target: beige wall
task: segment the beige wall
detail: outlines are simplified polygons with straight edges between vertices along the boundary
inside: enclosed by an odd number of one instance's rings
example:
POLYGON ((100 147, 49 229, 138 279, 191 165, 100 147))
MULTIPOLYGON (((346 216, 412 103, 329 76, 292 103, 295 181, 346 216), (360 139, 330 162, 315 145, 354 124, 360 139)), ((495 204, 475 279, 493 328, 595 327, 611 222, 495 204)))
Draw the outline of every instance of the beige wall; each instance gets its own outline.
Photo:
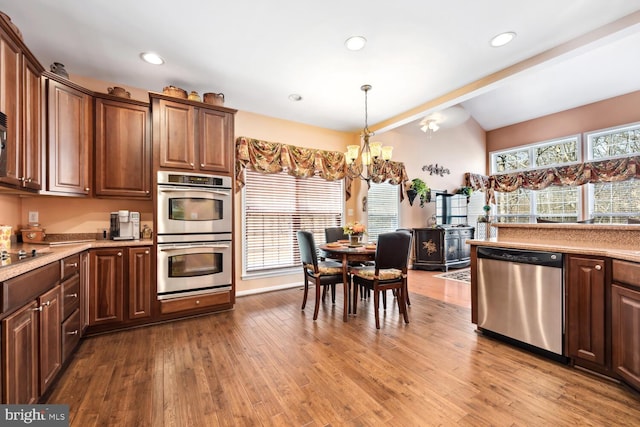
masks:
POLYGON ((7 225, 12 226, 15 231, 20 229, 21 219, 20 213, 21 205, 21 199, 16 195, 10 195, 0 194, 0 225, 7 225))
POLYGON ((640 121, 640 90, 631 93, 557 113, 487 132, 487 166, 489 152, 522 145, 529 144, 582 133, 636 122, 640 121))

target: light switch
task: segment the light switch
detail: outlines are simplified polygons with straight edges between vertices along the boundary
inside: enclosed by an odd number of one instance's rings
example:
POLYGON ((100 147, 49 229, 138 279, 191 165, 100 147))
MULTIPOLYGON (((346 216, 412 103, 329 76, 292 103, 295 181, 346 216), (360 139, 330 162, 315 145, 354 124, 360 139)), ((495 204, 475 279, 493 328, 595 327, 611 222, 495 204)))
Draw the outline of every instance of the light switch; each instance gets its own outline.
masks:
POLYGON ((354 212, 352 208, 349 208, 347 212, 348 217, 349 216, 353 216, 354 214, 354 212))

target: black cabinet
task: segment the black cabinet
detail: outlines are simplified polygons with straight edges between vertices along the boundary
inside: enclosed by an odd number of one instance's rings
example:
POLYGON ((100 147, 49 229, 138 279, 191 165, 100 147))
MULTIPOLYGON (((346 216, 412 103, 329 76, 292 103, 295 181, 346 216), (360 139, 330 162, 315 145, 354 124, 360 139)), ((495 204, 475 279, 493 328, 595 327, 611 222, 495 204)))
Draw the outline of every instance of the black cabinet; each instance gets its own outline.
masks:
POLYGON ((450 268, 460 268, 470 266, 470 246, 465 241, 474 237, 474 227, 465 225, 461 226, 443 225, 432 228, 420 228, 414 229, 415 259, 413 266, 414 269, 434 270, 439 269, 446 271, 450 268))

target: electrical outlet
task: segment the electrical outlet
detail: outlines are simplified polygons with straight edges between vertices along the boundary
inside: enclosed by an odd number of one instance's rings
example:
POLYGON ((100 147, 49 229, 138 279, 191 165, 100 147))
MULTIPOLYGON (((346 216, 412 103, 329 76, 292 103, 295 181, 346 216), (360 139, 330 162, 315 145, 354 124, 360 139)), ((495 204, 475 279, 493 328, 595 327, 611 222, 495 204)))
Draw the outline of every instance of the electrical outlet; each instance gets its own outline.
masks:
POLYGON ((37 211, 29 211, 28 216, 28 222, 31 223, 38 223, 39 221, 39 212, 37 211))

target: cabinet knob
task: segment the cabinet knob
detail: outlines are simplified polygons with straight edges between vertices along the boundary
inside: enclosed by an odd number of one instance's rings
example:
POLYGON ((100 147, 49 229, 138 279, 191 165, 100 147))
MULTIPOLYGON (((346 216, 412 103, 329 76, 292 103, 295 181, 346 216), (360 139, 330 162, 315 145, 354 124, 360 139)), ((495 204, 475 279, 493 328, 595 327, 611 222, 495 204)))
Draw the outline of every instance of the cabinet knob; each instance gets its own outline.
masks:
POLYGON ((24 183, 25 179, 25 177, 19 177, 18 180, 23 183, 24 183))
POLYGON ((594 268, 599 271, 603 268, 602 267, 601 265, 596 265, 594 268))
POLYGON ((122 252, 118 252, 117 255, 117 256, 121 257, 122 256, 122 252))
POLYGON ((43 309, 43 307, 42 306, 38 306, 38 307, 31 310, 36 311, 40 311, 40 313, 43 309))
POLYGON ((150 194, 150 191, 148 190, 145 191, 146 194, 150 194))
POLYGON ((85 187, 84 191, 87 192, 91 191, 90 190, 90 188, 89 187, 85 187))
POLYGON ((204 168, 206 166, 204 165, 206 164, 202 163, 201 162, 200 167, 204 168))
POLYGON ((199 305, 200 303, 199 299, 198 301, 197 299, 195 302, 196 305, 199 305))
POLYGON ((76 293, 72 293, 65 296, 68 298, 77 298, 78 296, 78 294, 76 293))
POLYGON ((27 183, 31 183, 32 182, 32 178, 27 178, 26 181, 27 183))
POLYGON ((190 166, 194 166, 194 163, 192 162, 190 162, 190 166))
POLYGON ((144 254, 145 253, 147 255, 150 253, 149 250, 145 250, 144 254))
POLYGON ((68 268, 76 268, 78 267, 78 263, 72 263, 70 264, 65 264, 65 267, 68 268))
POLYGON ((47 301, 41 305, 46 306, 48 306, 46 307, 50 306, 51 302, 49 301, 47 301))
POLYGON ((74 331, 67 332, 66 335, 76 335, 78 334, 78 330, 74 330, 74 331))

